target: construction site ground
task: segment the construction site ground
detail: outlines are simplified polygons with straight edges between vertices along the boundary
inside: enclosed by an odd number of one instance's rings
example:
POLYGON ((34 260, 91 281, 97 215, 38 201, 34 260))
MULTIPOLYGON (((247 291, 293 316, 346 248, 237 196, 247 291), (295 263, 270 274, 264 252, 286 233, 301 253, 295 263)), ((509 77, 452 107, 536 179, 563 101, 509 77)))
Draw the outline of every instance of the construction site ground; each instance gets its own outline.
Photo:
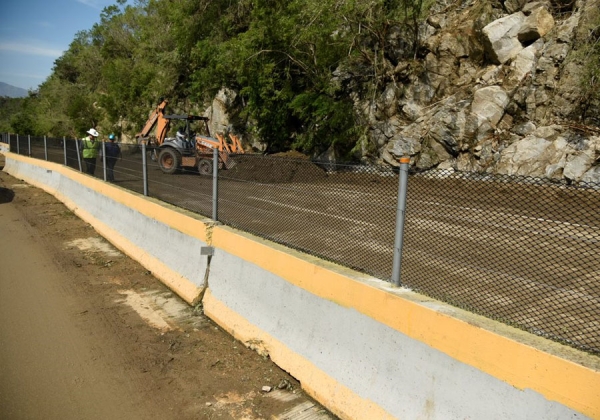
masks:
MULTIPOLYGON (((201 307, 190 308, 141 266, 115 249, 54 197, 0 171, 0 418, 10 420, 35 418, 54 419, 290 419, 330 419, 335 418, 305 394, 296 380, 268 359, 245 347, 202 314, 201 307)), ((0 154, 0 168, 4 166, 4 158, 0 154)))

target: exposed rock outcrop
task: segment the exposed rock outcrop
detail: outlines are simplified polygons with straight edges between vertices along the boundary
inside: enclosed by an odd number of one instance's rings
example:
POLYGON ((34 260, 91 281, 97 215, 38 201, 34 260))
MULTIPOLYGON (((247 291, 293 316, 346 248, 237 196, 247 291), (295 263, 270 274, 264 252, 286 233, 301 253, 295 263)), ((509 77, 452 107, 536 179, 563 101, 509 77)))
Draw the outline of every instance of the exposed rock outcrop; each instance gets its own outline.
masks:
POLYGON ((435 8, 426 23, 434 30, 423 42, 426 51, 423 75, 410 77, 408 82, 392 83, 386 87, 385 92, 375 103, 357 99, 357 109, 367 110, 370 126, 369 139, 379 150, 379 159, 396 166, 399 156, 411 156, 411 163, 422 169, 439 168, 568 179, 572 181, 600 182, 600 148, 596 128, 588 130, 574 121, 579 104, 581 63, 567 58, 572 54, 577 33, 586 14, 600 6, 600 0, 580 0, 572 4, 572 10, 563 5, 558 16, 551 13, 556 10, 548 1, 505 0, 502 9, 488 9, 485 15, 476 16, 473 11, 478 2, 464 0, 453 14, 435 15, 435 8), (372 112, 381 108, 385 112, 372 112))

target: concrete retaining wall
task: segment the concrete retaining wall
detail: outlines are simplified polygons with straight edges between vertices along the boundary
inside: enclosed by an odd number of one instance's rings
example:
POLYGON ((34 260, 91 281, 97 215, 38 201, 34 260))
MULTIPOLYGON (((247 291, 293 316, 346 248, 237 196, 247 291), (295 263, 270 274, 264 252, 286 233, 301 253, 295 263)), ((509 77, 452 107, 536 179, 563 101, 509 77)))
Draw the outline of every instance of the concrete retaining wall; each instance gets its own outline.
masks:
POLYGON ((303 388, 337 415, 346 419, 555 419, 600 418, 600 362, 598 358, 468 313, 403 289, 392 288, 389 283, 377 280, 220 225, 84 175, 65 167, 7 153, 5 171, 53 194, 119 248, 145 266, 190 304, 202 298, 205 313, 242 342, 264 354, 301 381, 303 388), (212 245, 216 249, 208 268, 208 258, 199 256, 201 246, 212 245))

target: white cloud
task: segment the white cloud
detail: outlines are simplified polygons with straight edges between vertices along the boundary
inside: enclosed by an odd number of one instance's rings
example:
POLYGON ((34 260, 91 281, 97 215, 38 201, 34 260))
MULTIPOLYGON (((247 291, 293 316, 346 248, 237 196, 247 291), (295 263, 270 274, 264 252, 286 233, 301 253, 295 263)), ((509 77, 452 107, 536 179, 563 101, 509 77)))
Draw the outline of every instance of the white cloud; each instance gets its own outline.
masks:
POLYGON ((33 45, 29 44, 15 43, 9 43, 5 42, 0 44, 0 51, 9 51, 24 54, 42 56, 52 57, 57 58, 64 54, 62 50, 40 47, 33 45))
POLYGON ((101 2, 98 0, 76 0, 76 1, 92 8, 100 10, 102 7, 99 3, 101 2))

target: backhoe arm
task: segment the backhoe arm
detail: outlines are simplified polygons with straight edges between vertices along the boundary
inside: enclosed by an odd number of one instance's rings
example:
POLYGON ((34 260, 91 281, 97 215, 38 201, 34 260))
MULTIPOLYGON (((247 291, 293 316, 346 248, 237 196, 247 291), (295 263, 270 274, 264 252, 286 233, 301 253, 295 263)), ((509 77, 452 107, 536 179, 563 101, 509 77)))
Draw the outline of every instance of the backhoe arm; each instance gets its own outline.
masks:
POLYGON ((136 138, 143 137, 147 137, 155 125, 156 127, 156 132, 157 144, 160 145, 164 142, 164 139, 166 135, 170 121, 164 118, 164 110, 169 101, 163 100, 156 108, 151 114, 142 130, 137 134, 136 133, 136 138))

